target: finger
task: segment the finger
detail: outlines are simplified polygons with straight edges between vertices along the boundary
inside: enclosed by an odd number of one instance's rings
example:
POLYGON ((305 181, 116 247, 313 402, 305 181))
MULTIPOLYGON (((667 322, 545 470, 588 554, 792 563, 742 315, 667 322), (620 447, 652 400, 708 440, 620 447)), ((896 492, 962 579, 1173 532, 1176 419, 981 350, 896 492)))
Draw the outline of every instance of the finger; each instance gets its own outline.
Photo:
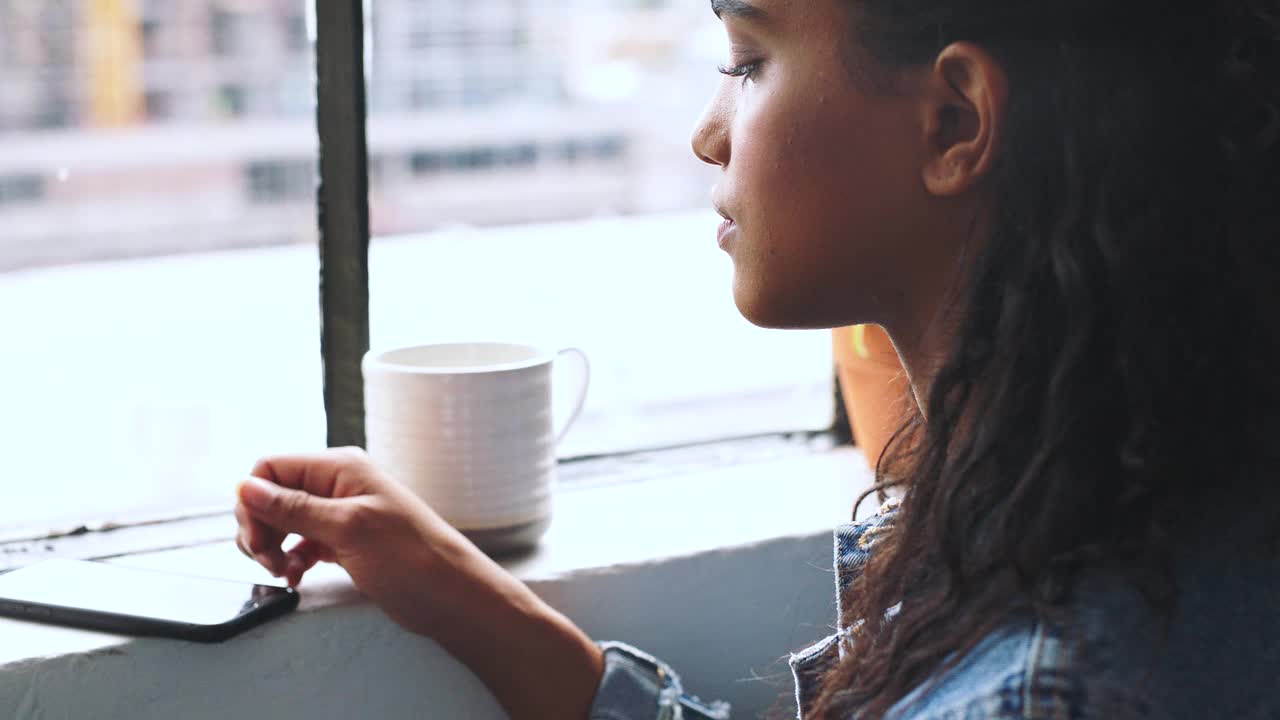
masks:
POLYGON ((332 550, 320 543, 305 539, 287 553, 284 575, 290 586, 297 586, 306 572, 319 562, 324 561, 332 562, 335 558, 332 550))
POLYGON ((358 447, 328 448, 323 451, 264 457, 257 462, 250 474, 290 489, 303 490, 310 494, 328 498, 361 494, 369 488, 362 486, 370 479, 366 473, 351 472, 353 466, 367 461, 367 455, 358 447))
POLYGON ((235 515, 245 541, 245 547, 250 555, 267 552, 280 547, 286 538, 285 534, 277 531, 261 521, 254 518, 242 502, 236 504, 235 515))
POLYGON ((247 557, 252 558, 252 554, 247 547, 247 542, 245 541, 243 531, 239 531, 236 536, 235 543, 238 549, 247 557))
POLYGON ((250 548, 243 529, 242 529, 237 532, 235 543, 238 549, 247 557, 252 559, 255 554, 250 548))
POLYGON ((245 540, 245 545, 251 555, 269 550, 275 547, 279 547, 283 541, 285 535, 276 531, 261 521, 253 518, 241 502, 236 504, 235 514, 240 526, 240 532, 245 540))
POLYGON ((240 528, 237 538, 237 543, 245 554, 257 561, 276 577, 283 573, 285 559, 282 547, 286 534, 273 529, 266 524, 252 517, 247 508, 241 502, 236 505, 235 512, 240 528))
MULTIPOLYGON (((260 478, 252 477, 242 482, 238 490, 239 497, 250 517, 266 526, 282 540, 284 536, 293 533, 324 543, 331 547, 342 544, 338 541, 346 535, 348 511, 346 501, 319 497, 302 490, 295 490, 279 486, 260 478)), ((279 550, 279 544, 275 542, 275 548, 279 550)))
POLYGON ((245 556, 261 565, 265 569, 275 577, 279 577, 283 574, 276 569, 275 563, 279 563, 283 564, 283 561, 275 561, 266 553, 254 553, 247 547, 247 542, 244 538, 243 533, 239 533, 236 538, 235 543, 237 547, 245 556))
POLYGON ((234 513, 237 523, 237 530, 235 538, 236 544, 240 551, 248 556, 252 556, 252 551, 249 549, 247 537, 247 526, 250 521, 246 511, 241 507, 241 503, 237 502, 234 509, 234 513))
POLYGON ((312 560, 312 564, 319 562, 337 562, 336 554, 333 549, 322 543, 312 540, 304 539, 292 548, 287 555, 312 560))

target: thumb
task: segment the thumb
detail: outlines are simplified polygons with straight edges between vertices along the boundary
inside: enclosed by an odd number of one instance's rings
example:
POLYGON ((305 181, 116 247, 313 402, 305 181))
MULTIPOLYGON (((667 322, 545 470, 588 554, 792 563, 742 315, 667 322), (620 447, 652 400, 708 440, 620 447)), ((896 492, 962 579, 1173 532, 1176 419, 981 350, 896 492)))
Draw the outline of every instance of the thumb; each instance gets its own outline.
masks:
POLYGON ((253 518, 282 533, 295 533, 331 546, 342 533, 343 527, 341 501, 315 496, 303 491, 286 488, 256 477, 250 477, 241 483, 238 490, 239 499, 253 518))

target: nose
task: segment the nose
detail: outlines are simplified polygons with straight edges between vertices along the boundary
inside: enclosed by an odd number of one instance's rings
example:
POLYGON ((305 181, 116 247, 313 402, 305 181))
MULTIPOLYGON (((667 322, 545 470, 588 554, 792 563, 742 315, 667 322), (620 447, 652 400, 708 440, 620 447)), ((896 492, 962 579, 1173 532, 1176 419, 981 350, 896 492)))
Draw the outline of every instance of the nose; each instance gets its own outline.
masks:
POLYGON ((709 103, 695 127, 691 142, 693 152, 702 162, 723 167, 728 165, 730 154, 730 119, 723 93, 717 93, 709 103))

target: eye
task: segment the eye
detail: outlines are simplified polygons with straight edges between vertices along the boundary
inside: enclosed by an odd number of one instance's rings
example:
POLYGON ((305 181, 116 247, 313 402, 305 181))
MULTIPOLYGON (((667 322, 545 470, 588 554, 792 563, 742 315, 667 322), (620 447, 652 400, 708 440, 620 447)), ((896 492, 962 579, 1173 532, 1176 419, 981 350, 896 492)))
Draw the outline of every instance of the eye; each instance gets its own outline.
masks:
POLYGON ((762 59, 730 66, 721 65, 717 68, 720 73, 732 77, 742 77, 744 83, 753 79, 763 63, 762 59))

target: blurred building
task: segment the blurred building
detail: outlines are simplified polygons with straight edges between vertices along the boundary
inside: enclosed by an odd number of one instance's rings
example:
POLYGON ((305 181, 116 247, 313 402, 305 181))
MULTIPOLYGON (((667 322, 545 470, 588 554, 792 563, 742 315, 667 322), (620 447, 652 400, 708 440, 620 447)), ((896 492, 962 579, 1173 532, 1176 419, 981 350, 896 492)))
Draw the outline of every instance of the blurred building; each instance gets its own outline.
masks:
MULTIPOLYGON (((313 65, 305 0, 0 0, 0 270, 94 259, 315 241, 313 65)), ((687 159, 686 129, 694 107, 673 121, 661 84, 637 82, 639 65, 669 74, 683 67, 652 18, 670 10, 655 2, 580 3, 576 0, 370 0, 368 53, 372 224, 376 234, 418 231, 448 224, 494 224, 663 209, 705 203, 706 177, 668 164, 672 157, 687 159)))
POLYGON ((310 54, 303 3, 292 0, 255 0, 251 3, 215 0, 1 0, 0 11, 0 131, 118 127, 161 122, 207 122, 225 118, 301 116, 309 111, 310 54))

